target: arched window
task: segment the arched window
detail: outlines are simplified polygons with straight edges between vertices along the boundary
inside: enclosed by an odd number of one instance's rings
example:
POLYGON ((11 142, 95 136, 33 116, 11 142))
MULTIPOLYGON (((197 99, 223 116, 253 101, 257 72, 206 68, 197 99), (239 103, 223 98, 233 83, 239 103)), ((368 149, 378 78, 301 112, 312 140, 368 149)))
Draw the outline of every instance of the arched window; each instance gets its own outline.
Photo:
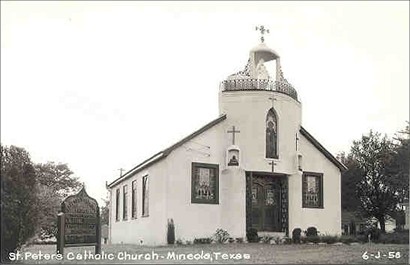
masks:
POLYGON ((278 136, 277 129, 278 128, 277 123, 277 117, 273 108, 268 111, 268 113, 266 119, 266 157, 269 158, 277 158, 278 156, 277 148, 278 144, 277 137, 278 136))

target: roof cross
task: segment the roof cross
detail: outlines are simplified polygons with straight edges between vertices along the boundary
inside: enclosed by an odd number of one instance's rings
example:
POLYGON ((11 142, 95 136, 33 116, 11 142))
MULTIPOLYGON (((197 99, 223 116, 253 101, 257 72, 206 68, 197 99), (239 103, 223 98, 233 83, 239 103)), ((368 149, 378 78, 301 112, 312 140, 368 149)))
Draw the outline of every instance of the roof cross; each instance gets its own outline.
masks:
POLYGON ((262 36, 266 33, 269 33, 269 29, 265 28, 265 26, 261 25, 256 27, 256 31, 258 31, 259 30, 261 34, 261 41, 263 44, 264 40, 264 36, 262 36))

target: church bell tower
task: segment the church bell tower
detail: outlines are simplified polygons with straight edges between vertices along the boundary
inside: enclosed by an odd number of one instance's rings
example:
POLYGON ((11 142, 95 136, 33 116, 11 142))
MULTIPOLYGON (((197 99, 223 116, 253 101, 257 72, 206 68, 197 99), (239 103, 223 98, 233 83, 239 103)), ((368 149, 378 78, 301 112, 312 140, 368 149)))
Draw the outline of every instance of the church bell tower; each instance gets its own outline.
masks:
POLYGON ((243 70, 229 76, 221 82, 219 94, 219 108, 220 114, 227 114, 226 131, 230 130, 234 125, 240 132, 233 147, 229 138, 226 143, 227 150, 234 149, 240 150, 240 167, 246 170, 263 171, 273 171, 285 174, 293 174, 297 168, 297 153, 295 140, 299 131, 301 122, 301 106, 296 89, 284 78, 279 54, 265 44, 264 35, 270 31, 263 26, 255 27, 261 34, 260 43, 250 50, 248 62, 243 70), (271 165, 275 165, 276 169, 271 165))

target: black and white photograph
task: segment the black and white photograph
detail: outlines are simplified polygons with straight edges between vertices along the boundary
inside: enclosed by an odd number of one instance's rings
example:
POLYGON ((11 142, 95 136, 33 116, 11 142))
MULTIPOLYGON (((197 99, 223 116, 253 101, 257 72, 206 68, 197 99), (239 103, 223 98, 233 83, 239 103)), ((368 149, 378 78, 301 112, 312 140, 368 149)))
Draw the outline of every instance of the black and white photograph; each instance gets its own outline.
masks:
POLYGON ((410 157, 409 76, 409 1, 1 1, 1 263, 18 264, 385 264, 409 264, 409 185, 410 157))

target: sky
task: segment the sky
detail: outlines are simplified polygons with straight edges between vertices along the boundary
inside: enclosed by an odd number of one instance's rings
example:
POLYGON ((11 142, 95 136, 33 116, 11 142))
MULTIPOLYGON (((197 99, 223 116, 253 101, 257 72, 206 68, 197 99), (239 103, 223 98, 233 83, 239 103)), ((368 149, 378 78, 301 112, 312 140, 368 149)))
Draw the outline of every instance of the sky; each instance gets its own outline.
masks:
POLYGON ((259 44, 259 35, 254 26, 265 25, 271 32, 265 36, 265 43, 279 53, 285 78, 297 89, 302 105, 302 125, 334 155, 342 151, 349 152, 352 142, 372 130, 391 136, 405 127, 409 117, 409 2, 374 1, 364 2, 172 2, 81 2, 43 2, 1 1, 1 144, 26 148, 35 163, 57 162, 66 163, 86 186, 87 192, 101 203, 107 194, 104 184, 119 177, 121 167, 127 171, 147 158, 173 144, 218 116, 218 84, 229 75, 243 69, 248 59, 250 49, 259 44))

